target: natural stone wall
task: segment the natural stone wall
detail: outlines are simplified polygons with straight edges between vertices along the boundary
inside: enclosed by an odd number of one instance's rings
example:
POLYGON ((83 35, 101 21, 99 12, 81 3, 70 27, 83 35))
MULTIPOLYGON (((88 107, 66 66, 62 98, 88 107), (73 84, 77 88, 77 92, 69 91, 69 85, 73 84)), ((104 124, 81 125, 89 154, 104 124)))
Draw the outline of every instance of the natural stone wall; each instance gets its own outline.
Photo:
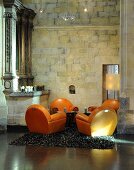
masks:
POLYGON ((41 0, 23 0, 24 4, 37 12, 37 15, 35 21, 35 25, 42 26, 54 26, 81 25, 118 25, 119 23, 120 0, 90 0, 86 1, 80 0, 66 0, 68 1, 60 0, 41 0), (63 18, 64 14, 66 13, 68 12, 74 15, 75 19, 73 20, 65 21, 63 18), (40 8, 44 9, 43 13, 39 13, 40 8), (87 8, 87 12, 83 12, 85 7, 87 8))
MULTIPOLYGON (((46 13, 39 14, 38 12, 34 22, 35 24, 32 41, 32 60, 33 74, 35 78, 35 84, 44 84, 46 88, 51 90, 51 92, 49 100, 50 102, 54 99, 60 97, 64 97, 69 99, 83 111, 84 107, 88 107, 90 105, 97 105, 101 104, 102 100, 102 70, 103 64, 119 64, 119 1, 113 0, 100 0, 88 1, 88 13, 84 13, 83 10, 85 1, 80 0, 78 1, 68 1, 73 4, 71 5, 72 13, 75 13, 77 17, 74 21, 65 21, 59 16, 66 11, 67 8, 63 8, 65 5, 59 5, 66 1, 58 0, 60 1, 54 0, 50 1, 42 1, 48 4, 43 3, 44 7, 46 7, 46 13), (76 94, 69 94, 69 85, 74 85, 76 88, 76 94)), ((35 4, 39 1, 30 1, 26 0, 28 1, 23 1, 28 7, 35 8, 35 4)))
POLYGON ((114 28, 92 28, 88 27, 84 28, 78 28, 80 27, 74 29, 70 28, 58 29, 35 29, 33 36, 33 48, 32 52, 33 70, 33 74, 35 77, 35 84, 45 84, 46 88, 51 89, 50 101, 55 98, 60 97, 65 97, 70 99, 74 104, 78 105, 81 109, 90 105, 99 105, 102 101, 102 64, 112 64, 119 63, 119 34, 118 29, 114 28), (72 84, 76 86, 76 94, 69 94, 68 86, 72 84))

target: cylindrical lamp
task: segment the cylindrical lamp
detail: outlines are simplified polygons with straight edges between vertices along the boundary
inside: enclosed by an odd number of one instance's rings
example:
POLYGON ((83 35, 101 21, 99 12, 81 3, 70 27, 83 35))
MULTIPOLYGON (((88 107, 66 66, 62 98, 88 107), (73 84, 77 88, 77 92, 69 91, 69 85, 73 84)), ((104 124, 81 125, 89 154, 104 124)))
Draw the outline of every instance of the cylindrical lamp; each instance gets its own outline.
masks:
POLYGON ((107 91, 110 90, 114 91, 114 95, 116 90, 117 91, 119 91, 120 87, 120 75, 118 74, 113 74, 109 73, 107 74, 106 75, 106 89, 107 91))

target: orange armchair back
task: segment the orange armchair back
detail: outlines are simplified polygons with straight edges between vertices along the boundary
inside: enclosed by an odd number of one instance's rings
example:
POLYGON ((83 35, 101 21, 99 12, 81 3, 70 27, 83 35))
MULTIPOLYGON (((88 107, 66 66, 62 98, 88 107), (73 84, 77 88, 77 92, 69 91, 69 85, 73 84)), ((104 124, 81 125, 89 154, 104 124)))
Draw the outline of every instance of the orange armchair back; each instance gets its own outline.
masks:
POLYGON ((67 112, 76 111, 80 110, 77 108, 79 107, 74 106, 68 99, 62 98, 57 98, 59 99, 55 99, 50 105, 50 110, 53 114, 54 110, 60 111, 64 111, 65 108, 67 112))
POLYGON ((60 112, 52 115, 51 116, 47 109, 42 106, 43 105, 38 104, 34 104, 30 106, 29 106, 27 110, 26 111, 25 118, 27 126, 30 132, 38 133, 49 134, 60 131, 64 130, 66 122, 66 114, 64 112, 60 112))
MULTIPOLYGON (((118 100, 114 99, 108 99, 104 101, 101 106, 99 106, 100 107, 102 107, 104 109, 108 108, 106 109, 110 108, 108 109, 114 109, 117 113, 117 111, 119 108, 120 104, 118 100)), ((93 112, 94 111, 98 108, 98 106, 92 106, 91 105, 88 109, 89 112, 93 112)))
POLYGON ((120 105, 118 100, 112 99, 107 99, 109 100, 105 100, 102 104, 101 106, 105 108, 107 108, 107 107, 115 110, 116 112, 119 108, 119 104, 120 105))

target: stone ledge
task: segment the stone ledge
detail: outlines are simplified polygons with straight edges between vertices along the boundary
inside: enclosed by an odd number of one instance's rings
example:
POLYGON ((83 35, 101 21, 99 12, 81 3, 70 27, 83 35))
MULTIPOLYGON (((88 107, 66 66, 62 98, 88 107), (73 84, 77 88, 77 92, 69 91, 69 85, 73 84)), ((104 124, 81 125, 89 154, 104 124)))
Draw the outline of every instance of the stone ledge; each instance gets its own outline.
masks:
POLYGON ((8 96, 13 97, 32 97, 36 96, 49 95, 50 94, 50 90, 46 90, 42 91, 36 91, 27 93, 23 92, 16 92, 10 93, 10 95, 8 96))
POLYGON ((71 26, 73 25, 69 26, 35 26, 34 29, 39 29, 54 30, 71 30, 84 29, 99 30, 116 30, 114 29, 119 30, 120 26, 118 24, 116 25, 102 25, 96 26, 98 25, 95 26, 91 25, 83 26, 77 25, 71 26))

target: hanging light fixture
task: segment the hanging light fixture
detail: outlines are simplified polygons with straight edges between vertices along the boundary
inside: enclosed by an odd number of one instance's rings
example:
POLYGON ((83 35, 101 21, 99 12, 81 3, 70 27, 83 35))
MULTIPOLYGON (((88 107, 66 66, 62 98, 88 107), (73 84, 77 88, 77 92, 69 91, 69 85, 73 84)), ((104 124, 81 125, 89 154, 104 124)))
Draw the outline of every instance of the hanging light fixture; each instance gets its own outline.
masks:
POLYGON ((39 12, 42 13, 44 12, 43 4, 42 0, 41 0, 39 12))
POLYGON ((85 3, 84 12, 88 12, 87 5, 87 1, 85 1, 85 3))
POLYGON ((67 12, 63 14, 62 15, 62 19, 65 21, 70 21, 68 20, 72 21, 75 20, 76 16, 74 14, 70 13, 69 6, 69 1, 67 0, 66 5, 67 3, 67 12))
POLYGON ((43 0, 41 0, 39 4, 35 4, 35 12, 41 14, 45 12, 45 9, 43 5, 43 0))

